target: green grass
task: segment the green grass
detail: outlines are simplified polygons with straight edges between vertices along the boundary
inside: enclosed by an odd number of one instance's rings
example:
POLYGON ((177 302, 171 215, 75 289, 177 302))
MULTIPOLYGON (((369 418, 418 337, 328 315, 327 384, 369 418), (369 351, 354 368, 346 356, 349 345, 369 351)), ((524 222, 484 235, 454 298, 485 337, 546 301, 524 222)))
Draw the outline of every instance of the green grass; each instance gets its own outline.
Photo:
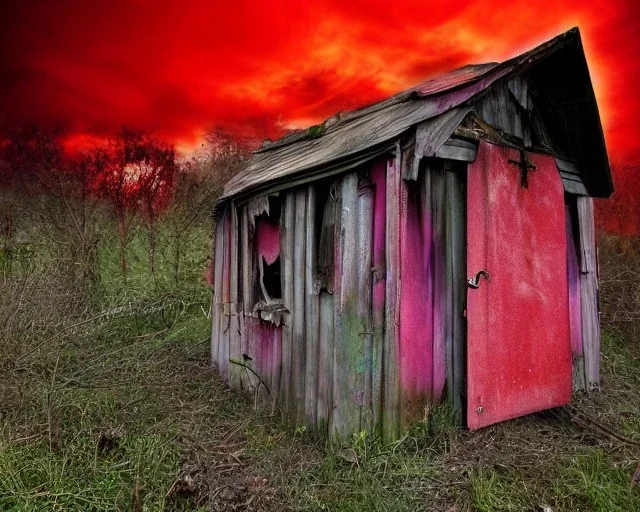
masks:
MULTIPOLYGON (((252 409, 252 398, 229 391, 208 366, 208 318, 196 307, 181 312, 176 322, 168 329, 157 313, 136 319, 128 316, 108 319, 81 340, 59 347, 45 359, 57 362, 57 369, 36 377, 35 370, 21 388, 21 399, 13 410, 5 410, 0 435, 0 510, 131 510, 136 502, 145 510, 187 510, 199 507, 237 507, 241 510, 446 510, 454 505, 461 511, 539 510, 544 503, 555 510, 640 510, 640 493, 628 487, 640 453, 636 447, 623 445, 605 435, 582 431, 566 420, 536 415, 471 433, 455 428, 448 408, 435 408, 428 423, 417 426, 396 443, 386 444, 364 432, 340 446, 326 444, 301 428, 295 429, 252 409)), ((616 375, 606 368, 606 380, 614 397, 627 385, 614 379, 626 374, 620 345, 605 343, 607 361, 615 361, 616 375)), ((614 412, 600 421, 617 420, 614 412)), ((630 418, 623 418, 616 426, 623 427, 630 418)), ((11 382, 18 386, 22 377, 16 376, 11 382)), ((598 400, 607 401, 606 389, 598 400)), ((610 405, 629 408, 632 403, 610 405)))
POLYGON ((6 322, 0 359, 0 511, 81 510, 295 510, 380 511, 427 510, 452 512, 541 510, 544 505, 555 511, 640 511, 640 491, 629 486, 640 455, 640 373, 640 352, 629 338, 609 328, 603 331, 602 392, 576 395, 573 406, 596 423, 577 424, 567 409, 522 418, 473 432, 456 427, 455 412, 445 406, 431 409, 427 419, 389 445, 365 431, 340 444, 327 443, 302 427, 295 428, 262 411, 254 411, 252 397, 229 390, 210 366, 208 301, 211 294, 201 279, 208 253, 205 231, 190 234, 177 284, 173 272, 170 235, 162 234, 158 240, 157 276, 149 275, 145 230, 136 229, 128 250, 129 278, 126 287, 121 277, 116 245, 103 244, 100 254, 101 281, 96 305, 112 312, 101 317, 59 298, 72 296, 65 284, 31 279, 21 286, 3 285, 0 297, 0 318, 6 322), (20 298, 26 305, 17 316, 7 307, 20 298))

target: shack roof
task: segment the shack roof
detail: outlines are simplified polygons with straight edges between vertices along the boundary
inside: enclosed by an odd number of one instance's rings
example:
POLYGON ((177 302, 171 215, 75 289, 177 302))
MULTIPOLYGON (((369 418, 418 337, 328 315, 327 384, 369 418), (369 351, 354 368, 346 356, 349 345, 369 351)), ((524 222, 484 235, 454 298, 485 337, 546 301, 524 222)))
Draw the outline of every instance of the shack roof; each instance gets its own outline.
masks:
POLYGON ((574 28, 527 52, 503 62, 466 66, 402 92, 378 103, 349 112, 336 114, 322 123, 305 130, 297 131, 274 142, 268 142, 255 152, 247 167, 226 183, 221 200, 262 193, 293 185, 298 181, 322 174, 330 168, 340 172, 389 151, 397 138, 418 123, 428 121, 433 124, 428 128, 442 144, 469 110, 469 105, 495 83, 526 72, 536 91, 533 102, 546 126, 558 155, 576 163, 588 193, 596 197, 608 197, 614 189, 599 114, 578 28, 574 28))

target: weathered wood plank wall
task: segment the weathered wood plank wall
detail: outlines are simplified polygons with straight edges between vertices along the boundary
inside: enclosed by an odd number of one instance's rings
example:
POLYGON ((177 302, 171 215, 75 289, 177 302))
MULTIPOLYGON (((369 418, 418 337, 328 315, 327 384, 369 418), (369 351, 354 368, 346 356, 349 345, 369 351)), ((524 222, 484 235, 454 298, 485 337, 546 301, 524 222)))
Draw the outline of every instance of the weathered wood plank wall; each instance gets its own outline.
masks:
POLYGON ((453 406, 461 411, 464 388, 464 350, 465 326, 463 317, 465 272, 464 266, 465 236, 464 174, 467 166, 463 163, 450 164, 438 159, 426 159, 415 181, 403 182, 401 217, 401 249, 400 336, 400 361, 398 365, 401 377, 401 425, 406 426, 418 420, 424 419, 430 405, 440 403, 447 396, 453 406))
MULTIPOLYGON (((341 437, 362 429, 377 428, 387 440, 396 437, 400 429, 428 413, 429 405, 447 398, 456 410, 463 411, 466 372, 464 303, 466 294, 465 243, 465 162, 454 163, 434 158, 421 159, 414 155, 416 145, 406 141, 402 147, 399 142, 392 157, 382 158, 354 171, 333 178, 328 205, 334 209, 334 266, 331 281, 318 278, 319 239, 318 191, 316 182, 281 192, 280 253, 284 315, 282 326, 259 319, 253 309, 256 302, 256 275, 255 217, 269 208, 269 200, 260 197, 236 209, 233 203, 228 204, 216 228, 214 266, 216 275, 212 313, 212 359, 223 377, 236 388, 259 388, 258 398, 285 412, 292 421, 341 437), (246 353, 260 380, 241 366, 229 366, 229 359, 240 359, 246 353)), ((567 218, 569 287, 575 388, 599 386, 599 332, 593 208, 590 198, 579 197, 567 218)), ((526 112, 532 107, 526 82, 517 78, 490 91, 475 107, 480 116, 495 126, 530 143, 531 133, 526 112)))
POLYGON ((475 107, 480 117, 486 122, 499 129, 524 141, 525 146, 530 146, 532 140, 531 127, 529 121, 531 105, 527 81, 522 77, 514 77, 508 82, 504 82, 486 91, 475 107))
POLYGON ((305 396, 306 338, 305 294, 306 290, 305 283, 306 271, 305 267, 306 261, 306 189, 299 189, 295 194, 295 210, 293 258, 293 274, 285 274, 284 284, 292 280, 294 289, 293 302, 285 302, 285 304, 292 304, 291 310, 291 322, 293 326, 292 349, 292 381, 294 401, 293 405, 296 411, 296 422, 303 425, 305 417, 305 396))
POLYGON ((230 230, 231 222, 231 207, 229 206, 225 212, 224 218, 222 222, 222 230, 224 241, 221 248, 221 253, 222 263, 220 305, 221 311, 219 325, 218 358, 218 370, 224 379, 229 379, 229 339, 231 323, 230 304, 230 276, 231 242, 230 230))
POLYGON ((264 209, 229 206, 216 229, 215 281, 212 347, 216 366, 229 368, 228 358, 242 360, 243 353, 252 358, 243 362, 253 367, 259 378, 240 366, 231 364, 230 385, 240 388, 257 389, 258 399, 284 411, 290 420, 342 438, 361 429, 378 428, 388 439, 395 437, 401 428, 425 415, 425 407, 443 397, 447 380, 447 368, 454 353, 449 340, 453 338, 453 319, 447 312, 453 300, 452 271, 447 260, 447 243, 453 251, 450 199, 460 200, 448 192, 449 174, 437 160, 421 170, 418 181, 401 180, 402 150, 395 157, 374 162, 370 167, 335 178, 326 207, 335 210, 335 246, 332 294, 320 286, 318 275, 318 211, 316 186, 312 185, 281 193, 280 248, 283 305, 288 309, 280 327, 261 319, 253 310, 257 260, 260 243, 253 241, 255 219, 264 209))

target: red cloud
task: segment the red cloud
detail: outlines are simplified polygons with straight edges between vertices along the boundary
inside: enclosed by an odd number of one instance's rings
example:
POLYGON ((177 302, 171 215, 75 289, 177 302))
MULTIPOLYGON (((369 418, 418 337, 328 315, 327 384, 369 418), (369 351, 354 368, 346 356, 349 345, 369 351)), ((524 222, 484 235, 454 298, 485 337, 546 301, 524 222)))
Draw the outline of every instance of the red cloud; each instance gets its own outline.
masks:
POLYGON ((276 0, 269 2, 152 1, 148 0, 99 2, 64 0, 56 2, 5 2, 0 17, 6 27, 0 27, 0 110, 9 122, 64 126, 76 135, 74 141, 102 139, 124 126, 155 132, 172 143, 192 142, 213 126, 254 137, 276 137, 283 128, 316 122, 337 111, 373 102, 461 64, 505 59, 573 26, 580 25, 600 106, 612 160, 640 164, 640 144, 637 137, 640 101, 636 88, 640 80, 640 9, 633 0, 591 1, 515 1, 507 3, 490 0, 456 3, 442 0, 433 2, 331 1, 321 7, 310 3, 276 0))

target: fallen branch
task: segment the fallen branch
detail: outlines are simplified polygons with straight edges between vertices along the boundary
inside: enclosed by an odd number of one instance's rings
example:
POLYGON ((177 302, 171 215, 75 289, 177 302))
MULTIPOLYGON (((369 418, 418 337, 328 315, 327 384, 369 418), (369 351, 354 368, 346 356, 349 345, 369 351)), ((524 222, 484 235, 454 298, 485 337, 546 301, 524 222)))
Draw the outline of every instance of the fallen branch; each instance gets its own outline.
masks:
POLYGON ((229 359, 229 362, 235 364, 244 368, 248 370, 256 376, 261 384, 264 386, 268 394, 270 395, 270 391, 269 388, 262 378, 261 378, 259 374, 254 371, 251 367, 244 363, 237 360, 231 359, 229 359))
POLYGON ((640 447, 640 442, 629 438, 620 434, 600 423, 586 414, 579 411, 573 406, 568 406, 572 419, 575 423, 584 428, 588 428, 589 424, 590 424, 611 437, 621 442, 631 445, 640 447))

